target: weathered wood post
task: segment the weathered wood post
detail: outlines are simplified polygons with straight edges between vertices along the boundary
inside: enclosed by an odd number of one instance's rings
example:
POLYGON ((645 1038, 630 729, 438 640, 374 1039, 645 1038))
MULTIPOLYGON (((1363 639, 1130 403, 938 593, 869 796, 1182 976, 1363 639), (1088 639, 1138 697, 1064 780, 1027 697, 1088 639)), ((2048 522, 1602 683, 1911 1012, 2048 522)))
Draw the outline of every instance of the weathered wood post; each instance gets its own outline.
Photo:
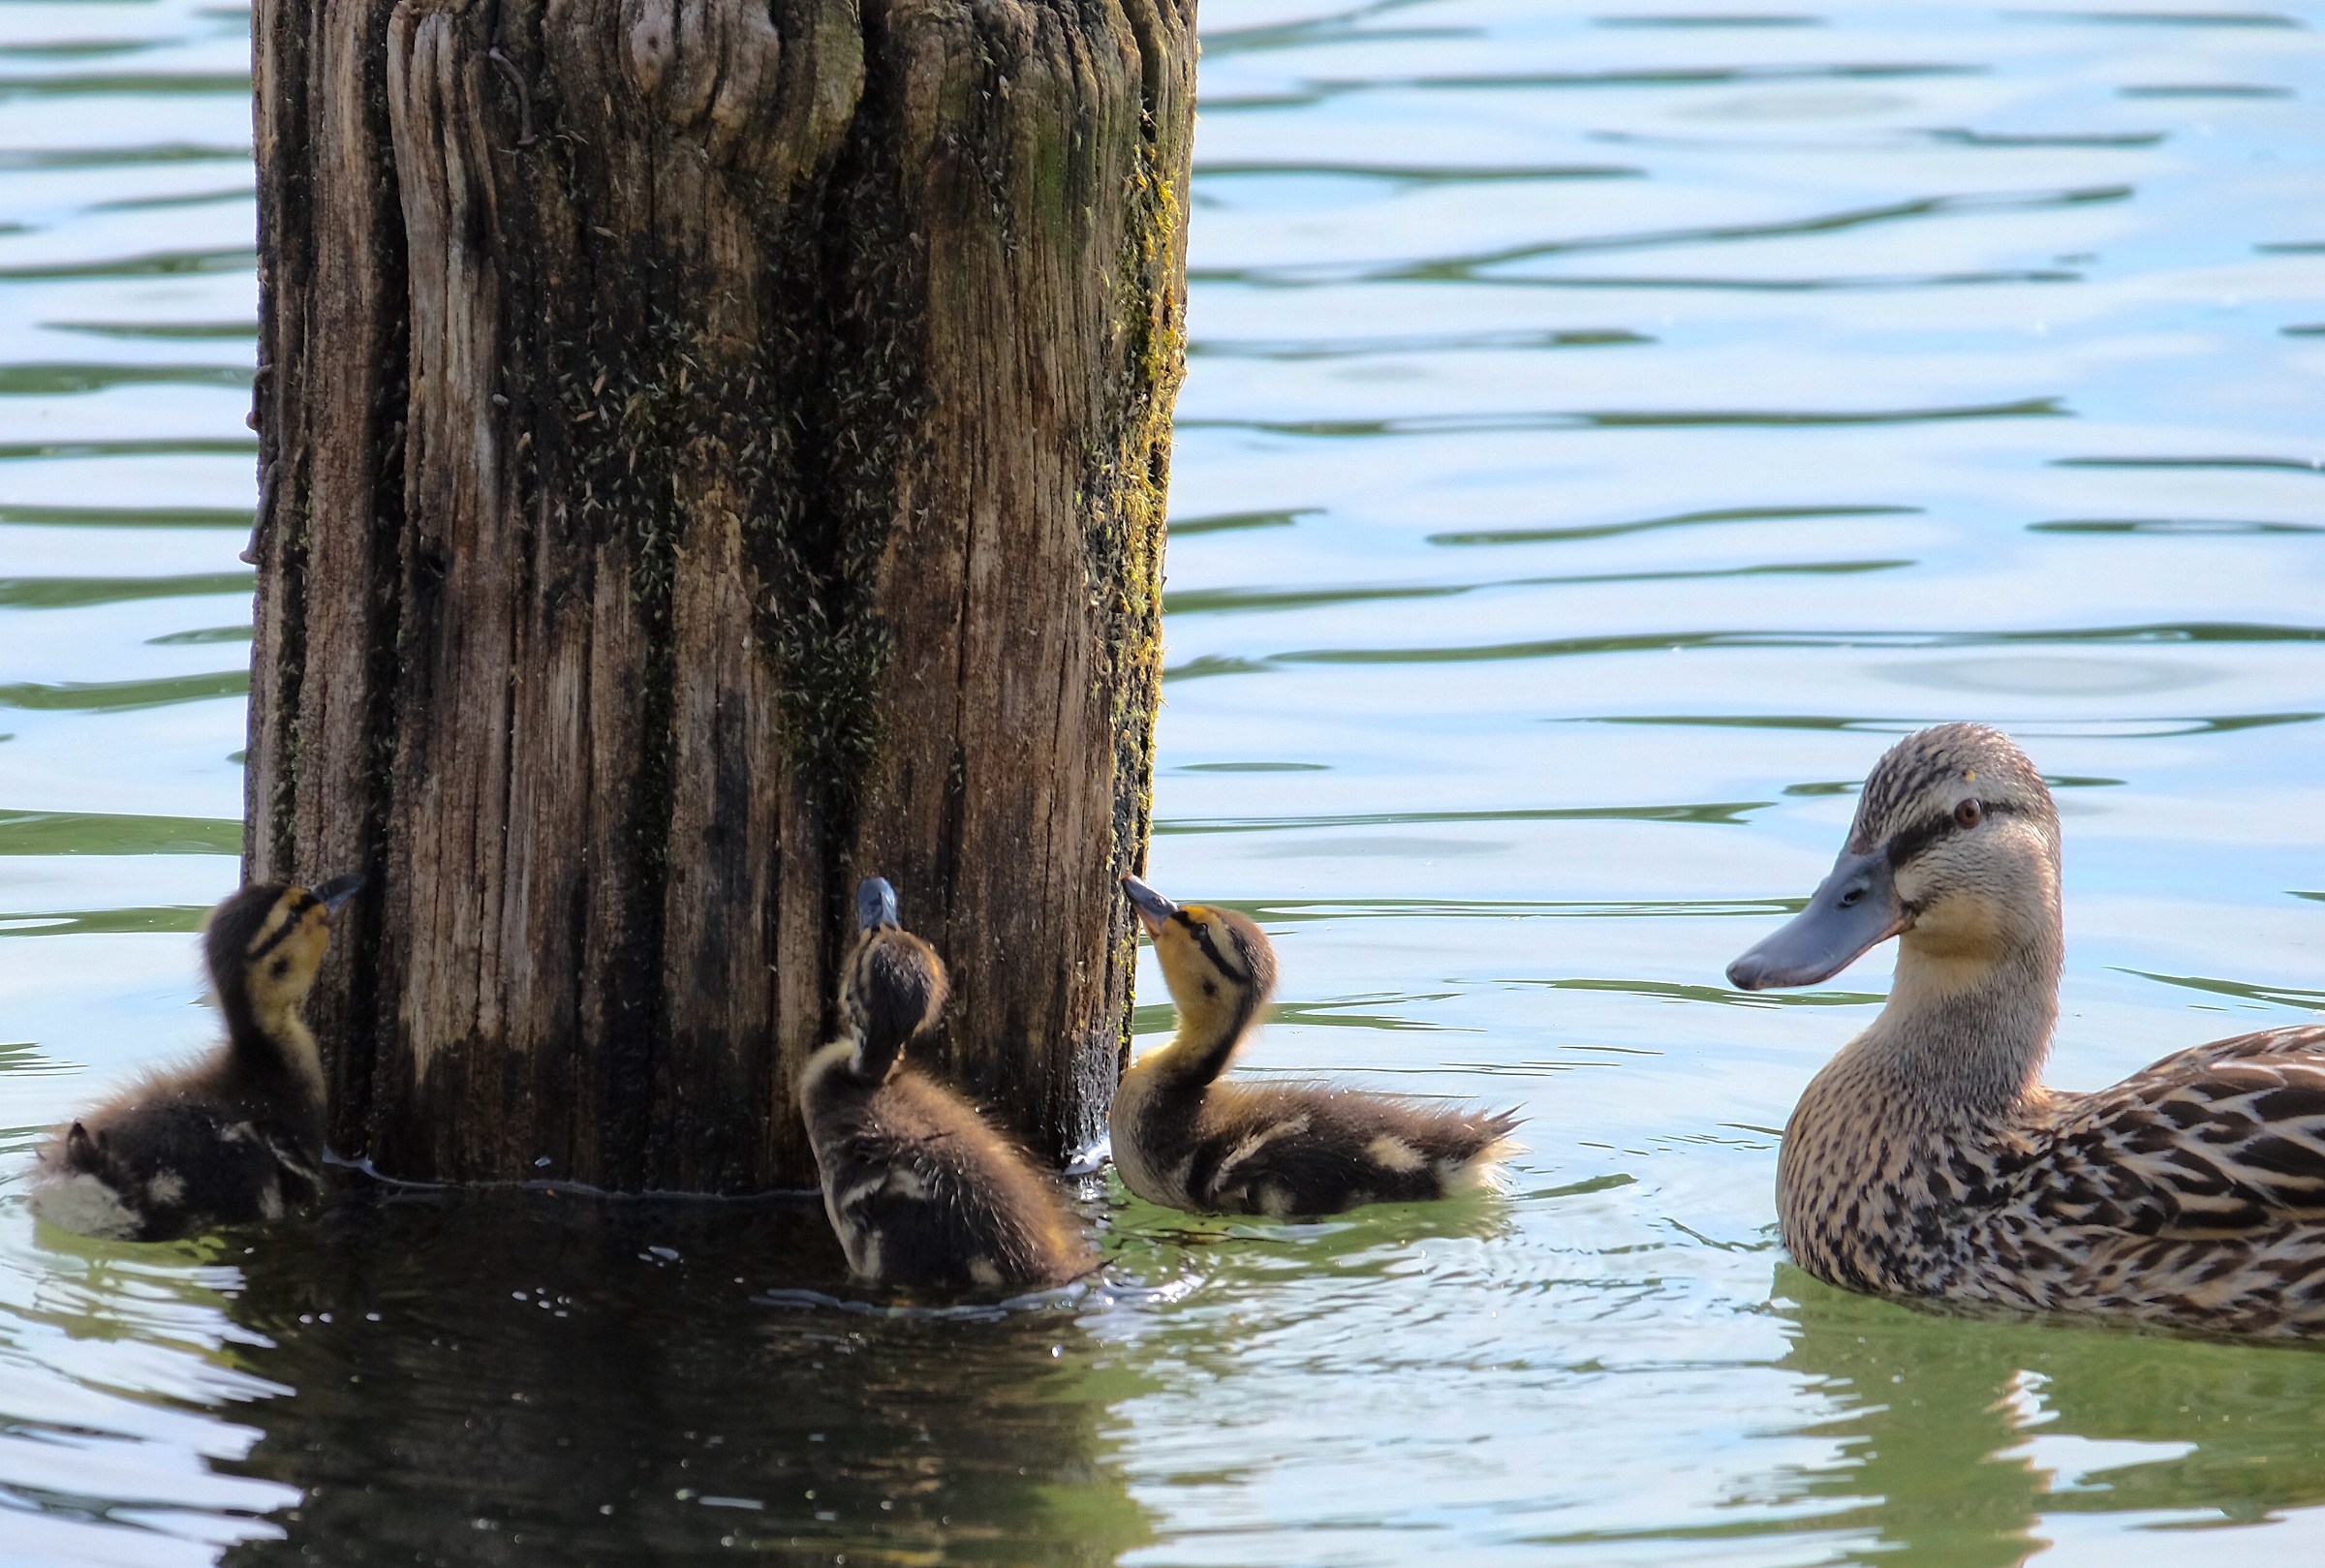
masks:
POLYGON ((1192 0, 264 0, 255 13, 262 251, 260 577, 247 793, 246 869, 258 876, 370 869, 380 882, 343 937, 312 1010, 331 1063, 336 1146, 395 1175, 453 1179, 562 1178, 621 1189, 755 1190, 813 1181, 789 1084, 822 1030, 856 876, 883 871, 955 973, 938 1061, 1053 1154, 1097 1129, 1124 1042, 1133 938, 1114 882, 1147 834, 1170 408, 1182 366, 1183 225, 1195 57, 1192 0))

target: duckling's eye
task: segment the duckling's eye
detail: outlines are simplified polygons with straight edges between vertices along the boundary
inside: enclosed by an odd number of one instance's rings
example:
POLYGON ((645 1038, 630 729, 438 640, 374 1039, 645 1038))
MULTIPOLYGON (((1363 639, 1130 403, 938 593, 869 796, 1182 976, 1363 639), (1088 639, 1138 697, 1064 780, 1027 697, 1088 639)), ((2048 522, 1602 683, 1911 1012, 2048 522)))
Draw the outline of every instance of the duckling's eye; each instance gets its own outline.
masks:
POLYGON ((1983 806, 1979 800, 1973 797, 1960 802, 1954 810, 1954 819, 1961 828, 1968 829, 1976 827, 1983 818, 1983 806))

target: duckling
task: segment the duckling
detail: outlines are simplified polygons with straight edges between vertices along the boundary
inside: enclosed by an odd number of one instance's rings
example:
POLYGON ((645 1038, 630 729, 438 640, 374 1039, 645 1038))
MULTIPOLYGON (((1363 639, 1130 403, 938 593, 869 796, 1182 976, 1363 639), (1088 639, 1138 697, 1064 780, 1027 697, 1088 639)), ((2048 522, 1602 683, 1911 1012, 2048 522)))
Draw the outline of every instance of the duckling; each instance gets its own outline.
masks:
POLYGON ((34 1212, 54 1225, 95 1237, 151 1243, 196 1235, 217 1226, 279 1216, 318 1192, 325 1141, 325 1094, 321 1055, 299 1013, 327 946, 331 918, 364 883, 359 874, 307 888, 281 882, 247 885, 218 906, 207 921, 203 952, 228 1037, 206 1057, 188 1067, 156 1073, 69 1125, 43 1149, 35 1174, 34 1212))
POLYGON ((1293 1217, 1326 1216, 1373 1202, 1434 1201, 1484 1184, 1508 1152, 1518 1120, 1513 1114, 1440 1107, 1393 1096, 1312 1085, 1283 1086, 1220 1081, 1223 1073, 1257 1020, 1276 980, 1276 955, 1256 924, 1239 912, 1215 907, 1176 905, 1132 875, 1122 880, 1138 918, 1152 938, 1180 1020, 1175 1038, 1132 1062, 1118 1089, 1111 1115, 1113 1161, 1130 1190, 1150 1202, 1193 1212, 1293 1217))
POLYGON ((1956 723, 1911 734, 1883 756, 1867 781, 1845 849, 1804 911, 1731 964, 1727 977, 1745 991, 1820 983, 1888 938, 1901 940, 1894 987, 1880 1015, 1812 1080, 1782 1140, 1777 1197, 1783 1242, 1801 1266, 1831 1283, 1861 1291, 2106 1314, 2185 1329, 2280 1337, 2325 1334, 2325 1026, 2293 1026, 2225 1039, 2169 1056, 2113 1087, 2087 1093, 2057 1092, 2038 1082, 2056 1022, 2062 957, 2059 818, 2048 787, 2025 753, 1995 728, 1956 723))
POLYGON ((868 1284, 951 1291, 1046 1288, 1068 1282, 1097 1266, 1053 1184, 960 1097, 902 1063, 904 1047, 938 1019, 949 990, 945 967, 929 944, 900 927, 894 889, 875 876, 857 888, 858 938, 844 967, 839 999, 844 1035, 812 1055, 799 1079, 799 1097, 822 1181, 826 1212, 853 1273, 868 1284))

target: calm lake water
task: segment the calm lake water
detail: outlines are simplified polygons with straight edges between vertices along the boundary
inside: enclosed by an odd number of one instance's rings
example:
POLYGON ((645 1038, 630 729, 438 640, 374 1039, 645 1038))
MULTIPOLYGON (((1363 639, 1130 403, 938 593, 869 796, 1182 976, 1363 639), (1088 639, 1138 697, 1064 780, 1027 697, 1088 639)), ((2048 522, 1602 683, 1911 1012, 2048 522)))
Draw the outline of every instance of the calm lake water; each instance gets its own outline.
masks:
MULTIPOLYGON (((82 1245, 32 1226, 21 1178, 38 1131, 128 1072, 206 1037, 190 930, 236 877, 254 446, 244 426, 255 304, 245 12, 226 4, 0 5, 0 1563, 678 1563, 749 1550, 798 1562, 1061 1564, 2180 1564, 2325 1559, 2325 1356, 1928 1314, 1825 1290, 1784 1264, 1773 1236, 1776 1129, 1813 1069, 1875 1010, 1885 959, 1807 996, 1742 998, 1720 969, 1830 863, 1865 769, 1898 732, 1957 716, 2008 725, 2059 784, 2067 837, 2069 971, 2054 1081, 2094 1087, 2179 1046, 2325 1011, 2325 11, 2083 6, 1433 3, 1206 0, 1189 382, 1180 407, 1155 884, 1255 911, 1283 954, 1283 1006, 1250 1066, 1521 1106, 1531 1122, 1507 1200, 1300 1226, 1191 1221, 1097 1187, 1115 1283, 1031 1310, 896 1318, 852 1309, 820 1219, 781 1206, 585 1206, 541 1196, 361 1204, 280 1234, 164 1249, 82 1245)), ((1139 1028, 1169 1027, 1151 968, 1139 1028)))

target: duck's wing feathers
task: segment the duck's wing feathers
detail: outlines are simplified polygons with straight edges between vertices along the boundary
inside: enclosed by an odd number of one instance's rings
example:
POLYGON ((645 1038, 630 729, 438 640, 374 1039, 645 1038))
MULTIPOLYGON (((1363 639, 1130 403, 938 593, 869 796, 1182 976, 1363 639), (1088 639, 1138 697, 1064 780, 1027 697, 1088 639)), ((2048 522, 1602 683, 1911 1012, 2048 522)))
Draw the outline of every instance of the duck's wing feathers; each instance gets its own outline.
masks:
POLYGON ((2325 1221, 2325 1027, 2305 1026, 2240 1036, 2181 1052, 2112 1087, 2066 1106, 2032 1197, 2047 1220, 2166 1237, 2233 1235, 2305 1220, 2325 1221))

